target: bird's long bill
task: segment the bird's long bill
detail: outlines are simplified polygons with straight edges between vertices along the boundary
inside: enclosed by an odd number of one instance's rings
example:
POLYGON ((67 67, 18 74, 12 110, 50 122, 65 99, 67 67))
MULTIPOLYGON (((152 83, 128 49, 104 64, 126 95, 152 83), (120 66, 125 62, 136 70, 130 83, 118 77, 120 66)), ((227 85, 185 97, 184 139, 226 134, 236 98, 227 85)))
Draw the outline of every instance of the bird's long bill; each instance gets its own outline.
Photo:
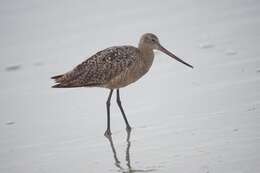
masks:
POLYGON ((191 68, 193 68, 193 66, 187 63, 181 59, 176 56, 172 53, 163 47, 163 45, 162 47, 160 44, 158 49, 171 57, 184 64, 190 67, 191 68))

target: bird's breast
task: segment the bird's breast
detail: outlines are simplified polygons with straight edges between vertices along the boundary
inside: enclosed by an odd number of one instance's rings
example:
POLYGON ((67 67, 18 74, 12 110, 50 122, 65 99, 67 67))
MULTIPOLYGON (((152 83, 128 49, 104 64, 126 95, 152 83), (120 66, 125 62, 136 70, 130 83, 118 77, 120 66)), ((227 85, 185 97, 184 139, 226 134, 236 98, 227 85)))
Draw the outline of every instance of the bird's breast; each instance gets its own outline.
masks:
POLYGON ((135 82, 147 73, 151 67, 152 64, 154 59, 154 55, 147 57, 139 57, 132 66, 128 68, 121 73, 117 76, 112 79, 111 80, 109 83, 107 83, 105 87, 111 89, 121 88, 126 86, 130 84, 135 82))

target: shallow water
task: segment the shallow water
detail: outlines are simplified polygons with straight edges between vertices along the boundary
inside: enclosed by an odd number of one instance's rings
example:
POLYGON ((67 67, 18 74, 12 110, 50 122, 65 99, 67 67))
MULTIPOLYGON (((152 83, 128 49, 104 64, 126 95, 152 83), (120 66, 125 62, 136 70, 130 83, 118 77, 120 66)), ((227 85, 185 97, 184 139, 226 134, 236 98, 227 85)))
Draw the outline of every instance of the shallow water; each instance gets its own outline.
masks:
POLYGON ((245 172, 256 173, 260 172, 259 162, 260 158, 259 148, 260 144, 260 48, 260 30, 260 3, 256 0, 205 1, 201 0, 195 2, 178 0, 170 1, 115 1, 107 3, 100 1, 91 2, 79 0, 75 1, 12 1, 2 1, 0 7, 0 58, 0 106, 0 173, 65 172, 158 172, 162 173, 181 172, 207 173, 222 172, 245 172), (161 53, 156 52, 156 59, 150 72, 138 82, 121 90, 122 102, 133 130, 129 136, 125 130, 124 123, 114 97, 112 99, 111 116, 112 140, 103 137, 106 123, 106 114, 105 103, 109 90, 96 88, 58 89, 49 88, 53 83, 50 76, 67 71, 98 50, 114 45, 129 44, 136 45, 140 36, 143 32, 152 32, 158 35, 162 44, 177 55, 193 65, 195 69, 190 69, 161 53))

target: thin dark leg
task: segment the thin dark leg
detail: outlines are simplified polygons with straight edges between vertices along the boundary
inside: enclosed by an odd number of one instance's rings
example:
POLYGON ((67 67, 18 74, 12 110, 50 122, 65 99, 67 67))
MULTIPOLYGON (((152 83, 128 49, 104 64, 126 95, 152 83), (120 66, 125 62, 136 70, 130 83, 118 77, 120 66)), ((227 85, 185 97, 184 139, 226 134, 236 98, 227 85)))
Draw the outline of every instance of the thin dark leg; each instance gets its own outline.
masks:
POLYGON ((125 114, 123 108, 121 104, 120 96, 119 89, 117 89, 117 103, 123 116, 124 120, 126 124, 126 128, 129 132, 131 129, 131 128, 129 124, 125 114))
POLYGON ((107 129, 104 135, 106 136, 110 136, 111 135, 110 126, 110 101, 112 96, 113 90, 114 89, 111 89, 106 103, 107 111, 107 129))

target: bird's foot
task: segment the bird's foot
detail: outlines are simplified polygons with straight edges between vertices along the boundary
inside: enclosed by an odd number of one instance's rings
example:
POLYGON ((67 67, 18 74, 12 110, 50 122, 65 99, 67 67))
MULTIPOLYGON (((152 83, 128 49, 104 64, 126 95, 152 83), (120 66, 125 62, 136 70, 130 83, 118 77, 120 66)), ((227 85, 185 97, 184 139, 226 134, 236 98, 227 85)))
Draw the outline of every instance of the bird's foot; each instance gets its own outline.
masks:
POLYGON ((127 133, 128 132, 131 132, 132 128, 128 125, 126 128, 127 133))
POLYGON ((111 132, 110 129, 107 129, 104 134, 104 136, 109 137, 113 134, 111 132))

